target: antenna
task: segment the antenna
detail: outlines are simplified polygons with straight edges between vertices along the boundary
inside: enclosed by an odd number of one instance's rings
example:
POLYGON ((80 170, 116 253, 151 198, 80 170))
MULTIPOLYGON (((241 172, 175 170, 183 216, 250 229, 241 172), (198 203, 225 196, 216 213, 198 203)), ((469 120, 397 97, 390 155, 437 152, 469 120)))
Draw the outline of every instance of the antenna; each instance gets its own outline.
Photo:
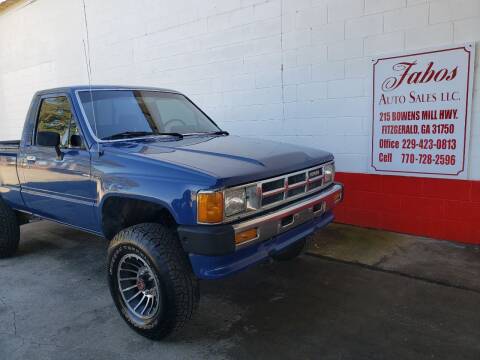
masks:
MULTIPOLYGON (((81 0, 83 4, 84 20, 86 32, 86 43, 83 39, 83 44, 86 64, 87 68, 88 81, 90 98, 91 102, 93 118, 94 126, 95 130, 95 134, 98 138, 97 122, 96 121, 95 108, 93 100, 93 95, 91 81, 91 71, 90 50, 89 35, 86 9, 85 0, 81 0)), ((97 141, 98 151, 100 155, 100 145, 97 141)))

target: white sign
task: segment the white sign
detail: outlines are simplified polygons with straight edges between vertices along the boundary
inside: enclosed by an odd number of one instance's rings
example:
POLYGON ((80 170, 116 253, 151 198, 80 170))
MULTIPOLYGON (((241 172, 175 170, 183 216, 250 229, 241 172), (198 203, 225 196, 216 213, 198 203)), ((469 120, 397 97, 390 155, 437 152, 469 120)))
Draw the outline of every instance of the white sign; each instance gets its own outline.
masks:
POLYGON ((474 47, 472 43, 457 47, 375 59, 373 63, 373 117, 372 140, 372 159, 371 164, 373 172, 397 173, 414 176, 448 177, 465 178, 467 174, 470 106, 472 101, 473 81, 474 47))

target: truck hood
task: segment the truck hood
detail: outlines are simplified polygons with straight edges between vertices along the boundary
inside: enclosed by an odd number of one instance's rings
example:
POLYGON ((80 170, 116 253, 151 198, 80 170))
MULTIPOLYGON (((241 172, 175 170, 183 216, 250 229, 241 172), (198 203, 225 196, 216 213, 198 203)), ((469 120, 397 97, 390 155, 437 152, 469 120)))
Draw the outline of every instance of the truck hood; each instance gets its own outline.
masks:
POLYGON ((333 160, 333 154, 321 150, 284 143, 260 139, 247 138, 235 136, 191 136, 181 140, 159 137, 108 143, 104 147, 115 151, 190 168, 210 175, 218 179, 218 185, 229 186, 241 184, 276 176, 314 166, 333 160))

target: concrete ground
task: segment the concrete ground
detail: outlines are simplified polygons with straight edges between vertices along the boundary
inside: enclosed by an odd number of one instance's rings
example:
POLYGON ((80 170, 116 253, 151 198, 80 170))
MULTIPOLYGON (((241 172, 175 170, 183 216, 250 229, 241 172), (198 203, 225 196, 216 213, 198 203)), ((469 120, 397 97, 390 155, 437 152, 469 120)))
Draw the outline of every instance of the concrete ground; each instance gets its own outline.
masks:
MULTIPOLYGON (((356 234, 354 229, 337 225, 318 235, 312 249, 318 256, 305 255, 288 263, 267 263, 225 280, 201 283, 202 298, 198 314, 178 338, 162 342, 149 341, 132 332, 116 312, 106 285, 105 262, 106 244, 104 240, 47 222, 38 222, 23 227, 19 254, 15 258, 0 260, 0 359, 212 359, 241 359, 264 358, 295 359, 480 359, 480 290, 470 278, 479 279, 479 252, 474 248, 462 248, 461 256, 452 243, 434 243, 433 260, 427 265, 415 255, 423 245, 422 257, 429 253, 430 242, 421 239, 393 247, 405 249, 390 252, 380 261, 374 261, 379 254, 368 255, 368 246, 350 252, 347 244, 364 241, 384 235, 374 232, 356 234), (318 250, 323 241, 330 237, 331 242, 324 253, 318 250), (436 272, 442 274, 439 282, 436 278, 436 272)), ((370 247, 376 245, 371 239, 370 247)))
POLYGON ((348 225, 332 224, 317 234, 309 249, 309 253, 330 259, 359 264, 378 269, 442 284, 480 291, 480 246, 473 246, 383 231, 367 229, 348 225))

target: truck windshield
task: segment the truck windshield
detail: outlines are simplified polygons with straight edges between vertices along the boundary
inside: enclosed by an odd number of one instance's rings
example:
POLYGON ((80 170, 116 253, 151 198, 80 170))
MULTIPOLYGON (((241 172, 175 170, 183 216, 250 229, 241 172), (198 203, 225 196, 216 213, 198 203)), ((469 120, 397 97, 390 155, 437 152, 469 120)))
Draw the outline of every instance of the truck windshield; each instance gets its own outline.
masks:
POLYGON ((98 138, 103 140, 164 134, 186 135, 195 133, 217 133, 221 131, 212 121, 184 96, 180 94, 156 91, 140 90, 94 90, 79 92, 79 96, 88 121, 92 130, 98 138))

